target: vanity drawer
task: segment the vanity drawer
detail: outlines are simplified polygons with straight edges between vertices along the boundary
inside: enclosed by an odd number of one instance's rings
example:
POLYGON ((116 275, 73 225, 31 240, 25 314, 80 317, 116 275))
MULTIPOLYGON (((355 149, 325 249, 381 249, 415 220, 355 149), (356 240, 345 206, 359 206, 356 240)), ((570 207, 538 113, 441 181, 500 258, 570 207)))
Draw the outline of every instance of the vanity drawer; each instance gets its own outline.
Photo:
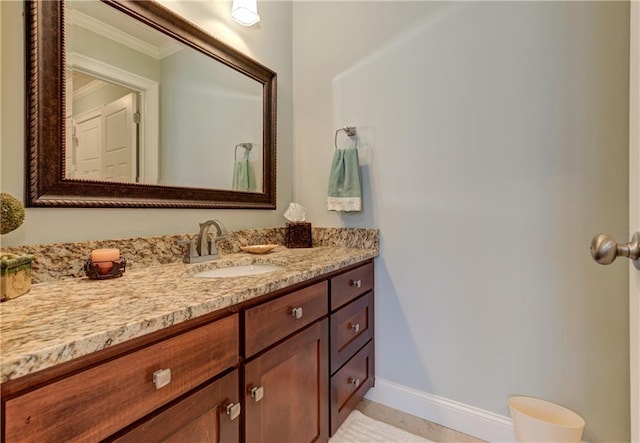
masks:
POLYGON ((331 279, 331 311, 336 309, 368 291, 373 289, 374 280, 373 275, 374 270, 373 263, 369 263, 339 275, 331 279))
POLYGON ((373 337, 373 293, 371 291, 350 303, 331 315, 330 349, 331 355, 331 374, 337 370, 359 349, 368 341, 373 337))
POLYGON ((331 435, 333 435, 369 389, 374 385, 374 353, 373 342, 371 341, 362 349, 331 378, 331 402, 330 425, 331 435))
POLYGON ((96 441, 106 437, 238 363, 239 359, 239 318, 235 314, 98 365, 40 388, 6 401, 5 410, 5 442, 34 441, 43 442, 96 441), (167 375, 170 369, 170 379, 163 387, 160 379, 154 383, 154 373, 165 370, 161 375, 167 375))
POLYGON ((204 385, 189 395, 181 398, 167 407, 163 407, 161 412, 139 422, 116 435, 109 438, 101 443, 130 443, 153 442, 173 443, 186 442, 203 443, 213 441, 224 443, 238 443, 240 431, 239 427, 240 417, 231 412, 227 407, 240 406, 238 389, 239 371, 236 369, 223 377, 204 385), (213 440, 212 436, 218 436, 217 440, 213 440))
POLYGON ((325 281, 302 289, 268 302, 249 309, 244 312, 245 326, 245 357, 249 357, 282 339, 327 314, 328 308, 327 296, 328 292, 328 285, 325 281))

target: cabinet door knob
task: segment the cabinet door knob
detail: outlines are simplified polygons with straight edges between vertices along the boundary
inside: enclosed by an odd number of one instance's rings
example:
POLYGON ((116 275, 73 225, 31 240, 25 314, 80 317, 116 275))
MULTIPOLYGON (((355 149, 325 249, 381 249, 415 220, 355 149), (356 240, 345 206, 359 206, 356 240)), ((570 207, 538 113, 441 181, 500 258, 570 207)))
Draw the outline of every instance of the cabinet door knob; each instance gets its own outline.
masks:
POLYGON ((351 286, 355 288, 360 288, 362 284, 362 280, 358 279, 360 280, 351 280, 351 286))
POLYGON ((250 392, 251 397, 253 398, 255 402, 259 402, 263 397, 264 393, 264 389, 261 385, 260 387, 252 387, 249 392, 250 392))
POLYGON ((302 307, 296 307, 291 309, 291 316, 296 319, 300 319, 302 317, 303 313, 302 307))
POLYGON ((359 378, 357 378, 349 377, 349 381, 348 379, 349 384, 354 385, 354 387, 358 387, 360 385, 360 381, 359 378))
POLYGON ((156 389, 159 389, 167 385, 171 382, 171 370, 167 368, 168 369, 161 369, 154 372, 152 378, 155 385, 156 389))
POLYGON ((239 417, 241 410, 241 404, 239 403, 228 403, 226 407, 226 413, 230 418, 230 420, 234 420, 239 417))
POLYGON ((359 332, 360 328, 360 327, 359 323, 355 323, 350 325, 350 329, 354 332, 359 332))

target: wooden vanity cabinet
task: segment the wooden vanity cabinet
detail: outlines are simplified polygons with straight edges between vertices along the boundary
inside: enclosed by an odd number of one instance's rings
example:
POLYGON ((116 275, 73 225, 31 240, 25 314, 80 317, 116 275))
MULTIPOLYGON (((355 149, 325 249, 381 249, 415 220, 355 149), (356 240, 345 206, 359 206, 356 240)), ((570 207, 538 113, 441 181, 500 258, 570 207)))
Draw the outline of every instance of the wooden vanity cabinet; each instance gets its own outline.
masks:
POLYGON ((8 382, 2 389, 2 442, 152 442, 297 443, 326 442, 374 383, 373 348, 373 262, 369 261, 344 271, 317 278, 306 286, 265 296, 262 301, 250 301, 233 308, 234 312, 201 318, 154 333, 47 370, 8 382))
POLYGON ((370 262, 333 277, 330 281, 330 354, 331 358, 330 371, 330 435, 334 434, 347 417, 374 384, 374 349, 373 345, 374 329, 374 300, 373 296, 374 278, 374 264, 370 262))
POLYGON ((373 318, 373 262, 368 262, 314 284, 244 311, 244 362, 242 366, 244 378, 243 386, 244 404, 244 441, 248 443, 296 443, 325 442, 338 428, 374 383, 373 318))

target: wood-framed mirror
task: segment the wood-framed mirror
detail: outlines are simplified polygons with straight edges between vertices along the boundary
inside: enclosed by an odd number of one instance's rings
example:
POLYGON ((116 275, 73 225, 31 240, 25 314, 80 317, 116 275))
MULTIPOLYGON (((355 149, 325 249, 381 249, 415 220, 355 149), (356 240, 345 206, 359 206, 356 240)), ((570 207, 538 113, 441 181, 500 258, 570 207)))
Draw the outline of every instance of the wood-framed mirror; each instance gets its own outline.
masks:
MULTIPOLYGON (((26 52, 26 75, 27 205, 33 207, 243 208, 258 209, 276 209, 276 73, 220 41, 166 8, 152 1, 128 0, 92 0, 96 5, 137 23, 172 40, 173 50, 154 63, 173 76, 156 80, 156 95, 149 94, 143 104, 136 94, 153 74, 142 76, 128 68, 117 67, 79 49, 70 50, 66 45, 86 45, 105 36, 72 35, 68 14, 82 26, 83 15, 91 15, 86 11, 72 9, 72 1, 26 0, 25 5, 26 52), (136 107, 146 110, 142 117, 134 108, 132 121, 148 119, 146 128, 137 127, 130 137, 134 147, 118 160, 107 156, 119 149, 126 125, 109 124, 110 115, 130 115, 131 109, 108 114, 106 104, 84 106, 83 112, 73 113, 78 97, 86 97, 87 83, 100 88, 111 81, 105 72, 118 73, 115 86, 131 86, 136 107), (236 75, 230 86, 197 86, 202 79, 218 78, 219 67, 236 75), (206 67, 196 68, 188 63, 191 58, 208 61, 206 67), (102 122, 99 126, 82 125, 93 116, 102 122), (196 120, 204 107, 213 109, 203 120, 196 120), (181 85, 180 94, 188 98, 183 102, 173 101, 181 85), (201 78, 183 78, 186 72, 198 72, 201 78), (153 112, 147 112, 155 101, 162 104, 153 112), (132 172, 118 175, 112 172, 127 169, 132 172), (155 151, 141 151, 152 145, 156 147, 155 151), (92 162, 96 156, 101 158, 100 163, 92 162), (206 146, 196 152, 195 145, 206 146), (189 87, 196 92, 189 96, 189 87), (190 108, 197 101, 196 110, 190 108)), ((81 32, 101 27, 90 19, 81 32)), ((97 53, 112 54, 112 49, 101 46, 97 53)), ((118 30, 116 34, 134 34, 138 31, 118 30)))

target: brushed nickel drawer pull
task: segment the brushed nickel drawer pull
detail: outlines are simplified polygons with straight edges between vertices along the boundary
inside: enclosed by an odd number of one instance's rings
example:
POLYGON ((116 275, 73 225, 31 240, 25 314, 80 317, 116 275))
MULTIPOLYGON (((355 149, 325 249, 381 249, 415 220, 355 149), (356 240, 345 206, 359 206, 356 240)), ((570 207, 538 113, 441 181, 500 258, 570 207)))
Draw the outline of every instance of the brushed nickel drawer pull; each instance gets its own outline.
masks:
POLYGON ((350 328, 353 332, 358 333, 360 331, 360 327, 359 323, 355 323, 357 324, 352 324, 351 323, 350 328))
POLYGON ((253 398, 255 402, 259 402, 263 397, 264 393, 264 389, 261 385, 260 387, 252 387, 250 390, 250 394, 252 398, 253 398))
POLYGON ((360 288, 362 285, 362 280, 358 279, 360 280, 351 280, 350 285, 355 288, 360 288))
POLYGON ((239 417, 241 410, 241 404, 239 403, 228 403, 226 407, 226 413, 230 418, 232 421, 239 417))
POLYGON ((291 316, 296 319, 298 319, 302 318, 303 312, 302 307, 291 308, 291 316))
POLYGON ((154 372, 152 378, 155 385, 156 389, 160 389, 167 385, 171 382, 171 369, 161 369, 154 372))
POLYGON ((349 384, 350 384, 354 385, 354 387, 358 387, 360 385, 360 381, 359 378, 355 378, 349 377, 349 381, 348 379, 349 384))

